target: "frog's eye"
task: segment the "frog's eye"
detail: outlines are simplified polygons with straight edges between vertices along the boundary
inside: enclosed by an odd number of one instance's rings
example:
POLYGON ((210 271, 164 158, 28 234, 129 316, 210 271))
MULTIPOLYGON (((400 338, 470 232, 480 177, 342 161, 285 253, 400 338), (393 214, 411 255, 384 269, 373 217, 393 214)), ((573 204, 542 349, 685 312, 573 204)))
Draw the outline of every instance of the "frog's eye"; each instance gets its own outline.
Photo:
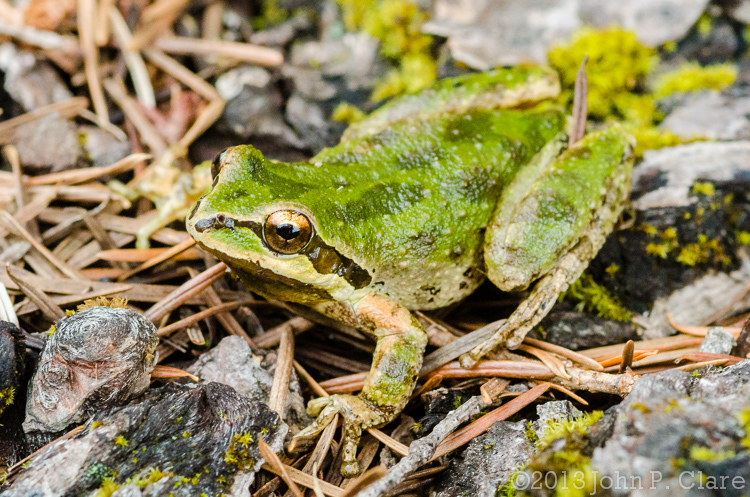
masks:
POLYGON ((313 231, 312 224, 307 216, 298 211, 285 209, 277 211, 268 216, 265 222, 263 230, 264 239, 269 247, 276 252, 283 254, 294 254, 299 252, 305 248, 312 237, 313 231))
POLYGON ((211 174, 212 180, 216 178, 221 170, 224 157, 225 157, 226 153, 231 147, 225 149, 218 154, 217 155, 212 162, 211 167, 211 174))

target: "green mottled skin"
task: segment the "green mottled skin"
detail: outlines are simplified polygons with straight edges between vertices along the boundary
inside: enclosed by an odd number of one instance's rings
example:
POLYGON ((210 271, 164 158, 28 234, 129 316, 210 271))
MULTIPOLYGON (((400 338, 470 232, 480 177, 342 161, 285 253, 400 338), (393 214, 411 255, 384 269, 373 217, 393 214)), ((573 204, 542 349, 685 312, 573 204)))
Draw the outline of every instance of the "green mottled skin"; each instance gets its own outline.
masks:
MULTIPOLYGON (((592 259, 607 233, 611 230, 628 193, 631 139, 617 127, 589 135, 567 150, 566 118, 562 110, 544 101, 560 91, 555 75, 545 68, 523 67, 441 81, 421 94, 398 99, 348 131, 340 145, 325 150, 306 163, 278 163, 267 160, 252 146, 233 147, 220 158, 222 166, 212 188, 196 205, 187 220, 188 230, 200 245, 226 262, 249 288, 266 297, 302 303, 378 337, 372 369, 360 396, 337 395, 312 402, 309 409, 319 419, 299 435, 316 434, 340 412, 345 418, 344 473, 351 475, 358 471, 354 457, 360 430, 392 420, 406 403, 416 381, 426 343, 425 332, 407 310, 441 308, 470 294, 486 275, 502 289, 521 289, 547 274, 556 276, 548 289, 556 293, 580 268, 574 261, 592 259), (329 256, 358 268, 359 279, 330 270, 331 264, 314 265, 308 254, 279 255, 268 247, 257 231, 271 213, 287 208, 302 212, 313 222, 317 243, 329 256), (231 226, 213 224, 217 215, 230 217, 236 223, 231 226), (563 270, 557 269, 559 259, 565 261, 563 270)), ((535 320, 550 310, 527 308, 535 320)))

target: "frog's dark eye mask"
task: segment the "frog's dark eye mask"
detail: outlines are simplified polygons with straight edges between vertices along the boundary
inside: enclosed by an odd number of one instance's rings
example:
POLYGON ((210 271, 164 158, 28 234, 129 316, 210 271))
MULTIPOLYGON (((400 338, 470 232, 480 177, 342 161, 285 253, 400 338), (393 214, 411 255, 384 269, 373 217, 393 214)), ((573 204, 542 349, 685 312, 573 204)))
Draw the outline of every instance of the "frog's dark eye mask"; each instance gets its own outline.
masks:
POLYGON ((269 249, 280 255, 289 255, 298 254, 306 256, 316 271, 322 274, 336 274, 344 278, 353 286, 358 289, 368 285, 373 280, 369 272, 325 243, 316 232, 310 218, 298 211, 291 209, 281 209, 270 214, 262 225, 258 221, 236 219, 224 214, 218 214, 213 217, 199 220, 194 225, 195 230, 201 233, 212 229, 224 229, 247 228, 253 231, 269 249))

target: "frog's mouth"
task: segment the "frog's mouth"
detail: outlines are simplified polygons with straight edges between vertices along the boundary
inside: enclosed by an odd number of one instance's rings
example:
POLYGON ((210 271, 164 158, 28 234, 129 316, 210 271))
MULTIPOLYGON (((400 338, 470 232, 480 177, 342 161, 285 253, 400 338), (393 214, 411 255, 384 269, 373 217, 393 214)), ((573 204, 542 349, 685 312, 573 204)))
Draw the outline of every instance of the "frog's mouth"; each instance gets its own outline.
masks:
MULTIPOLYGON (((370 284, 372 277, 370 273, 351 259, 339 253, 336 249, 325 243, 316 230, 311 239, 301 251, 291 256, 305 255, 309 260, 316 272, 322 275, 335 274, 343 278, 355 289, 360 289, 370 284)), ((289 257, 289 255, 279 254, 269 247, 264 238, 262 223, 254 220, 236 219, 224 213, 220 213, 210 217, 201 219, 192 224, 196 232, 203 233, 210 230, 228 229, 233 230, 240 228, 249 229, 260 239, 269 252, 277 257, 289 257)))

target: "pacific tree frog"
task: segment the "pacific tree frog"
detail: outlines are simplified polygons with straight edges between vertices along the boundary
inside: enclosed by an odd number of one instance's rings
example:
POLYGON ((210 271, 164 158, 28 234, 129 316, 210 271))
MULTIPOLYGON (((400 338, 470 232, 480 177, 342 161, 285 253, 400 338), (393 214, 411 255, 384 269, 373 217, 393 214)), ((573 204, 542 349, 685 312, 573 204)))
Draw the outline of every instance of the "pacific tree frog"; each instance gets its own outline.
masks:
POLYGON ((403 409, 415 385, 428 338, 409 310, 441 308, 469 296, 486 277, 504 291, 522 290, 537 280, 533 291, 492 338, 461 358, 468 366, 498 346, 517 347, 529 329, 541 320, 567 286, 578 278, 613 229, 629 193, 633 139, 616 125, 588 135, 568 148, 569 118, 549 100, 559 93, 558 77, 551 69, 531 66, 505 69, 444 80, 419 94, 398 98, 347 130, 340 144, 303 163, 273 163, 252 146, 238 146, 222 152, 213 163, 213 186, 194 206, 187 220, 188 231, 203 248, 227 263, 249 289, 265 297, 304 304, 378 338, 372 368, 360 395, 336 395, 311 401, 307 411, 318 419, 297 436, 311 436, 321 431, 338 413, 343 414, 345 434, 342 474, 350 476, 357 474, 356 449, 362 430, 391 421, 403 409))

